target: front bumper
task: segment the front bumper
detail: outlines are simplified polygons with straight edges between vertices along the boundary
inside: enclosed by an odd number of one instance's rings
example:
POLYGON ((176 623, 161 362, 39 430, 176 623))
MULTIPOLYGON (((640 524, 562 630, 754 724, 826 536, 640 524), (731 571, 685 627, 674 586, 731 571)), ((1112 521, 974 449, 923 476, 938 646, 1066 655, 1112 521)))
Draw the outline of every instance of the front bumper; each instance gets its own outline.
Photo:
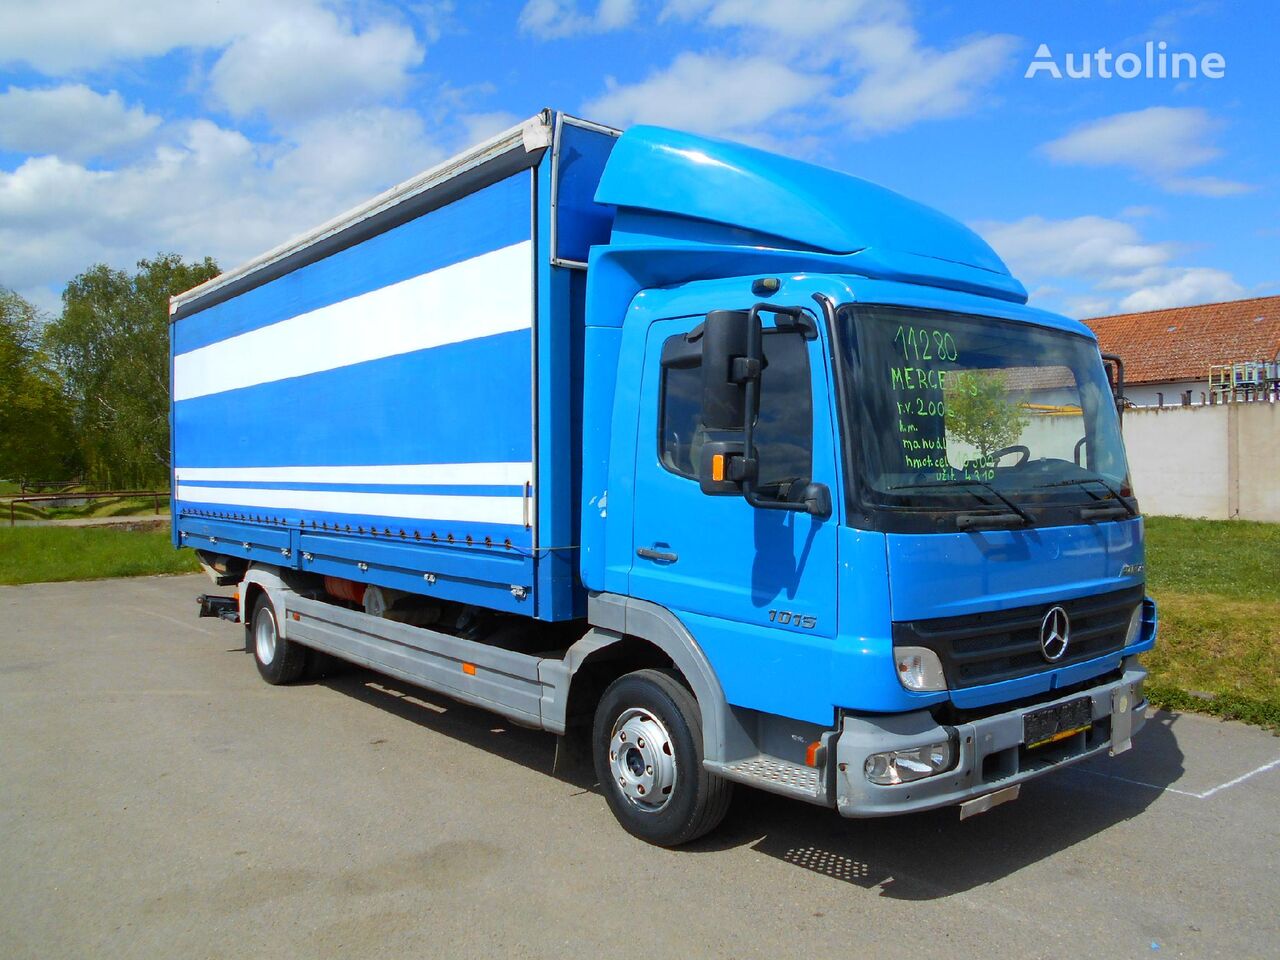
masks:
POLYGON ((1144 724, 1146 704, 1139 687, 1147 673, 1130 657, 1119 679, 1059 698, 949 727, 939 726, 928 711, 879 716, 845 716, 836 746, 836 808, 845 817, 874 817, 926 810, 960 803, 1017 785, 1057 768, 1106 751, 1118 753, 1128 749, 1130 737, 1144 724), (893 750, 903 750, 946 740, 953 730, 958 738, 958 762, 951 771, 908 783, 884 786, 871 783, 864 774, 864 764, 870 754, 893 750), (1023 741, 1023 717, 1028 713, 1085 696, 1092 698, 1093 727, 1058 743, 1027 751, 1023 741))

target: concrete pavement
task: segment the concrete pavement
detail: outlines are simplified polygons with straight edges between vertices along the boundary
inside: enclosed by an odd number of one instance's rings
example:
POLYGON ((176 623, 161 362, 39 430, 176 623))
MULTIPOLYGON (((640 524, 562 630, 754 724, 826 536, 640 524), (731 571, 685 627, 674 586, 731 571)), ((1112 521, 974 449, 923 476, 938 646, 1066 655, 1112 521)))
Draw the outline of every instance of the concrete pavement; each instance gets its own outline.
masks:
POLYGON ((1258 729, 1191 716, 1154 715, 1128 755, 1064 770, 1024 787, 1021 799, 960 824, 954 809, 889 820, 846 822, 833 812, 741 789, 721 830, 690 848, 671 852, 643 845, 617 827, 596 791, 550 776, 554 738, 363 671, 283 689, 260 682, 237 625, 195 618, 195 596, 211 586, 199 576, 0 587, 0 956, 9 957, 695 957, 1231 957, 1274 957, 1279 943, 1280 740, 1258 729))

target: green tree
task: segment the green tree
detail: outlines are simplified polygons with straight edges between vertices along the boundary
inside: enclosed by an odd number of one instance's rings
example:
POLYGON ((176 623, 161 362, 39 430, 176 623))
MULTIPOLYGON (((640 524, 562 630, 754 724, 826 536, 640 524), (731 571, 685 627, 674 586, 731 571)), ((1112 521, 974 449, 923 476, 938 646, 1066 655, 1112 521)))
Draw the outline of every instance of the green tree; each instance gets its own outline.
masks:
POLYGON ((78 468, 70 412, 59 376, 40 345, 41 318, 35 307, 13 291, 0 287, 0 477, 15 479, 68 479, 78 468))
POLYGON ((947 373, 945 385, 945 424, 948 437, 958 439, 977 448, 983 457, 1016 442, 1029 422, 1029 418, 1021 407, 1019 400, 1009 395, 1004 371, 969 370, 947 373))
POLYGON ((189 263, 176 254, 161 254, 153 259, 140 261, 133 276, 99 263, 74 278, 64 290, 62 316, 47 326, 45 340, 62 373, 74 414, 83 459, 90 477, 114 487, 145 487, 166 483, 169 460, 169 298, 219 274, 213 259, 189 263))

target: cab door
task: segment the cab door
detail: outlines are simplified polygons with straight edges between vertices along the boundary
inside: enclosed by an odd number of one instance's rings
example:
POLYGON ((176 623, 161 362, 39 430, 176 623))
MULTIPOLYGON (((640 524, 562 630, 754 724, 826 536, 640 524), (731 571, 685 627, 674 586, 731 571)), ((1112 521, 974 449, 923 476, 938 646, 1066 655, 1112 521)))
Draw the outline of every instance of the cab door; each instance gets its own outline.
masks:
MULTIPOLYGON (((698 478, 702 376, 701 367, 662 367, 663 348, 672 338, 682 338, 704 319, 700 316, 660 320, 651 326, 646 343, 635 461, 631 596, 665 606, 680 618, 710 659, 731 704, 797 717, 811 714, 816 684, 825 688, 830 640, 835 635, 837 592, 837 520, 799 512, 753 508, 740 494, 704 495, 698 478)), ((835 449, 824 343, 816 333, 777 329, 766 314, 762 341, 765 365, 760 384, 760 411, 754 440, 760 462, 759 489, 768 495, 786 497, 794 484, 825 483, 838 505, 835 449)))

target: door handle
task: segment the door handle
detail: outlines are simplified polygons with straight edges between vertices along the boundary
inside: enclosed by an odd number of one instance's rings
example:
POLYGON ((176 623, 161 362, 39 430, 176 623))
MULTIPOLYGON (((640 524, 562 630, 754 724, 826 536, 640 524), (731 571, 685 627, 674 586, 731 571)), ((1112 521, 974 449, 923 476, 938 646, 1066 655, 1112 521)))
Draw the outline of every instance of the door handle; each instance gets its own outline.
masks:
POLYGON ((675 563, 678 559, 678 555, 674 552, 668 552, 646 547, 641 547, 636 550, 637 556, 647 559, 662 563, 675 563))

